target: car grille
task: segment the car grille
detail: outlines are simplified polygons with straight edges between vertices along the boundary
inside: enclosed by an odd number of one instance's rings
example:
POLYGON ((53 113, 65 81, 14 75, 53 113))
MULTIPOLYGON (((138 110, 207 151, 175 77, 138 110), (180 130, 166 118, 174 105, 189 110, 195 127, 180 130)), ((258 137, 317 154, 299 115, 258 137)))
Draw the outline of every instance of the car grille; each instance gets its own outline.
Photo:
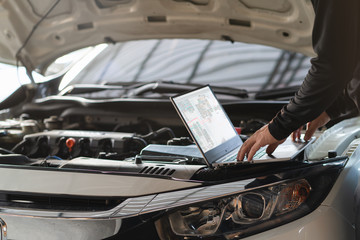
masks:
POLYGON ((2 193, 0 196, 0 207, 10 207, 49 210, 77 211, 103 211, 108 210, 113 208, 125 200, 126 199, 102 198, 71 197, 45 196, 38 195, 6 194, 2 193))

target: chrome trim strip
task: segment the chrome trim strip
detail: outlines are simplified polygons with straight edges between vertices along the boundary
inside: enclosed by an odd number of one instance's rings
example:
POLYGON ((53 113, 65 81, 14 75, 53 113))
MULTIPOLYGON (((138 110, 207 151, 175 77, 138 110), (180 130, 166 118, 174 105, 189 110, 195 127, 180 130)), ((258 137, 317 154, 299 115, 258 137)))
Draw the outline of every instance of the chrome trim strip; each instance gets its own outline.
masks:
POLYGON ((26 217, 32 217, 74 219, 98 219, 121 218, 126 218, 143 214, 171 208, 207 200, 226 196, 243 192, 255 188, 245 189, 246 185, 255 180, 254 178, 246 180, 223 184, 190 189, 166 193, 149 195, 141 197, 129 198, 111 210, 94 212, 78 212, 72 211, 66 212, 25 209, 6 208, 0 207, 0 215, 14 215, 26 217))
MULTIPOLYGON (((216 198, 223 197, 229 195, 236 194, 256 188, 245 189, 246 185, 255 180, 254 178, 246 180, 223 184, 178 191, 159 194, 149 195, 141 197, 129 198, 111 210, 95 212, 77 212, 73 211, 69 212, 45 211, 41 211, 25 209, 4 208, 0 207, 0 214, 34 217, 55 218, 61 218, 65 219, 69 218, 84 219, 98 219, 121 218, 126 218, 143 214, 171 208, 216 198)), ((281 183, 279 181, 268 185, 281 183)))
POLYGON ((231 195, 238 194, 247 190, 246 185, 254 181, 256 179, 249 179, 243 181, 224 184, 199 188, 180 191, 175 192, 171 193, 158 194, 141 212, 141 214, 172 208, 186 205, 198 202, 224 197, 231 195))

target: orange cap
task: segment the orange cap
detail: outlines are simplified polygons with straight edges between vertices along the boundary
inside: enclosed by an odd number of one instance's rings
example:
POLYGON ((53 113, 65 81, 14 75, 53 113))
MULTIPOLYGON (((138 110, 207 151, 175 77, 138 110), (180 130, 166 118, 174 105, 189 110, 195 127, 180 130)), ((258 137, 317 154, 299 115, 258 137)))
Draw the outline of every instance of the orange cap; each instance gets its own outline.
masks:
POLYGON ((66 141, 66 145, 68 148, 69 152, 71 152, 73 147, 74 147, 74 146, 76 142, 77 141, 73 138, 68 138, 66 141))

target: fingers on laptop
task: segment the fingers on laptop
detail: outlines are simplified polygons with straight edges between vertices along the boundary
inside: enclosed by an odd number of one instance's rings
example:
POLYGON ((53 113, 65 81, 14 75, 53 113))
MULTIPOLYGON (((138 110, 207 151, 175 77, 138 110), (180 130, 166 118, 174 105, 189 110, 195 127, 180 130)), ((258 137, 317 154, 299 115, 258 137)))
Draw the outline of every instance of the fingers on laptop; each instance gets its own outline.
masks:
POLYGON ((240 149, 237 156, 237 161, 243 161, 243 160, 245 156, 245 151, 244 146, 245 142, 240 149))
POLYGON ((307 124, 307 128, 304 138, 305 141, 307 141, 313 136, 315 132, 319 127, 319 126, 315 124, 311 124, 313 123, 311 122, 307 124))
POLYGON ((301 131, 303 127, 300 127, 300 128, 296 130, 291 134, 292 138, 293 141, 295 142, 299 140, 301 140, 301 131))
POLYGON ((266 148, 266 152, 269 156, 270 155, 273 153, 280 143, 273 143, 275 144, 271 144, 266 148))
POLYGON ((239 161, 243 161, 245 157, 248 153, 250 148, 251 148, 252 144, 250 144, 251 139, 249 138, 248 140, 244 142, 239 151, 237 156, 237 160, 239 161))
POLYGON ((247 157, 247 161, 251 161, 256 152, 260 149, 261 146, 255 141, 251 138, 250 138, 246 141, 245 141, 240 150, 238 154, 237 159, 239 161, 243 161, 245 157, 246 155, 247 157))
POLYGON ((253 158, 255 154, 261 147, 262 146, 256 143, 254 144, 253 145, 248 153, 247 158, 248 161, 252 161, 253 158))
POLYGON ((269 144, 266 150, 266 153, 269 155, 271 155, 276 149, 280 144, 284 143, 286 139, 284 139, 282 140, 272 144, 269 144))

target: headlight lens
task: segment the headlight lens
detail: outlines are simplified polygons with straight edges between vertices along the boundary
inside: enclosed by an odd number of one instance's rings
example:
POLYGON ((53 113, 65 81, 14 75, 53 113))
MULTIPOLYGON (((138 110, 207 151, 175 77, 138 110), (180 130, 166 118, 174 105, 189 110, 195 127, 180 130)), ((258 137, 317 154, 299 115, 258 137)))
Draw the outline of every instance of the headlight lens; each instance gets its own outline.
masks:
POLYGON ((210 235, 216 232, 221 222, 223 213, 222 209, 216 206, 209 204, 208 206, 194 207, 190 207, 183 210, 178 211, 174 213, 169 216, 171 225, 174 232, 179 235, 184 235, 188 236, 195 235, 210 235))
POLYGON ((245 228, 259 222, 267 220, 275 216, 281 215, 297 209, 307 200, 311 191, 311 185, 304 179, 299 180, 252 191, 206 203, 198 206, 191 206, 177 211, 169 215, 169 220, 172 231, 177 235, 184 236, 202 236, 213 235, 217 233, 220 227, 223 229, 234 229, 234 225, 237 229, 245 228))

